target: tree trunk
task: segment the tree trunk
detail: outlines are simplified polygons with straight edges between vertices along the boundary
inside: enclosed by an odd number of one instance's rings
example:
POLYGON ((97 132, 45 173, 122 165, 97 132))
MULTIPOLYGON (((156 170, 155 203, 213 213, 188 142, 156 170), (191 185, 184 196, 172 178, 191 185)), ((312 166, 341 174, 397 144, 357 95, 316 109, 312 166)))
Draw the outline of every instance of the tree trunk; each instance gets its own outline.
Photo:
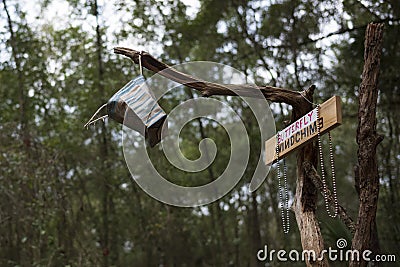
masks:
MULTIPOLYGON (((102 262, 103 267, 109 267, 110 241, 110 229, 109 225, 110 215, 110 205, 108 204, 112 202, 112 197, 110 193, 110 166, 108 159, 109 149, 107 131, 105 124, 102 124, 100 136, 100 159, 102 163, 101 166, 101 175, 103 183, 102 186, 102 222, 101 237, 102 255, 103 253, 102 262)), ((98 1, 96 0, 93 3, 93 8, 94 14, 96 21, 96 40, 97 60, 98 66, 97 66, 98 76, 97 85, 99 94, 103 99, 105 94, 104 83, 104 68, 102 52, 103 44, 102 44, 100 27, 99 18, 100 14, 99 13, 98 1)))
MULTIPOLYGON (((306 161, 311 163, 316 169, 317 163, 317 152, 315 143, 313 142, 301 148, 297 155, 297 175, 295 199, 293 207, 298 227, 300 234, 303 251, 312 251, 311 256, 305 258, 307 266, 329 266, 326 258, 318 259, 324 249, 324 244, 318 221, 316 217, 316 205, 318 197, 317 190, 310 177, 307 177, 303 164, 306 161)), ((306 102, 302 105, 302 109, 298 108, 297 110, 293 109, 292 121, 295 121, 312 109, 311 104, 306 102)), ((312 101, 312 92, 308 97, 312 101)))
POLYGON ((25 148, 29 149, 31 141, 30 140, 30 135, 28 125, 28 120, 26 114, 27 105, 26 96, 26 90, 24 84, 24 76, 22 68, 21 69, 20 52, 18 49, 17 42, 14 29, 13 24, 6 0, 3 0, 3 3, 7 18, 8 29, 10 34, 10 38, 11 54, 14 61, 18 79, 17 81, 19 90, 19 96, 18 94, 19 104, 19 119, 21 128, 20 129, 20 135, 23 142, 25 146, 25 148))
MULTIPOLYGON (((258 204, 256 198, 257 195, 253 192, 254 193, 250 193, 251 204, 251 208, 249 210, 249 214, 250 218, 249 220, 251 228, 251 251, 258 251, 261 246, 260 225, 259 221, 258 208, 258 204)), ((261 266, 265 265, 262 262, 258 261, 256 257, 254 257, 254 256, 250 258, 250 267, 261 266)))
MULTIPOLYGON (((375 221, 378 201, 379 189, 379 179, 376 152, 376 148, 383 138, 376 133, 376 109, 378 93, 378 81, 383 33, 383 24, 376 24, 370 23, 367 28, 365 38, 365 51, 364 58, 365 62, 362 77, 362 81, 359 90, 359 106, 358 115, 359 123, 357 131, 358 157, 358 164, 355 169, 355 174, 356 178, 355 185, 359 195, 359 210, 356 231, 352 243, 352 250, 358 250, 361 255, 364 250, 370 250, 375 254, 379 252, 379 246, 375 221)), ((354 260, 350 262, 350 266, 366 266, 367 262, 361 256, 359 261, 354 260)))

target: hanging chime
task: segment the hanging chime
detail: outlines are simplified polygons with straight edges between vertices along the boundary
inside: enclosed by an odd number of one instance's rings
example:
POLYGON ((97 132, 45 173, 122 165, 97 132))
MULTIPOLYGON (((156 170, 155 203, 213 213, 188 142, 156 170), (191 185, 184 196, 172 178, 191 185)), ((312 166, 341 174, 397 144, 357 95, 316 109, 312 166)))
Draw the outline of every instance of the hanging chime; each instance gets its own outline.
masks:
POLYGON ((103 120, 108 117, 140 133, 146 140, 151 147, 153 147, 161 141, 162 133, 167 129, 167 123, 164 123, 167 115, 158 104, 146 82, 142 74, 141 61, 139 59, 140 65, 141 75, 133 79, 112 96, 107 103, 100 107, 92 117, 85 125, 85 127, 99 120, 103 120), (101 110, 106 107, 107 115, 94 119, 101 110))
POLYGON ((283 130, 278 132, 275 136, 266 141, 266 164, 271 164, 276 161, 277 167, 278 189, 280 204, 283 230, 286 235, 289 231, 290 224, 289 217, 289 206, 288 202, 289 198, 287 182, 287 169, 284 157, 312 140, 316 137, 318 142, 319 157, 322 175, 323 193, 326 209, 328 216, 335 218, 338 214, 338 204, 336 184, 336 180, 332 140, 330 130, 340 125, 342 121, 340 98, 336 95, 320 105, 309 102, 317 107, 302 117, 287 127, 283 130), (332 182, 334 213, 329 209, 328 198, 328 189, 325 172, 321 136, 321 135, 328 132, 329 142, 329 152, 332 175, 332 182), (283 187, 281 181, 280 158, 283 158, 283 187))

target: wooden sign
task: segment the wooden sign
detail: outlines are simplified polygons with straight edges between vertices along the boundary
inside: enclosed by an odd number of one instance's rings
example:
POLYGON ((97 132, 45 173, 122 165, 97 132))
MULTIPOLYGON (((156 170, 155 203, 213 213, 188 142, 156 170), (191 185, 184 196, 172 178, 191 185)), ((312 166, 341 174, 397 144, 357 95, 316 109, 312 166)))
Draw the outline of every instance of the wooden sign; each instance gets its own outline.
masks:
POLYGON ((317 109, 318 107, 312 110, 302 117, 287 127, 283 130, 278 132, 275 136, 266 141, 265 146, 265 164, 271 164, 275 162, 277 158, 276 151, 276 145, 278 140, 279 152, 279 158, 285 157, 296 149, 299 148, 315 138, 318 132, 318 126, 320 129, 320 133, 323 134, 338 126, 342 123, 341 105, 340 96, 334 96, 319 106, 319 119, 317 122, 317 109))

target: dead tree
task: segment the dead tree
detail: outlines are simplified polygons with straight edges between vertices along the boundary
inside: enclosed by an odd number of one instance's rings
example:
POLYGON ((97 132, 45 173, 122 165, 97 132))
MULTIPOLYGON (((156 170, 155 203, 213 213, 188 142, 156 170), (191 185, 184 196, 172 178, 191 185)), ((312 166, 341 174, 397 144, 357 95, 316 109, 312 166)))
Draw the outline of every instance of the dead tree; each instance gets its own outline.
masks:
MULTIPOLYGON (((382 47, 383 29, 383 24, 369 24, 366 31, 365 38, 364 65, 361 84, 359 88, 359 101, 357 137, 356 138, 358 146, 358 164, 355 168, 355 186, 359 196, 359 209, 356 229, 352 243, 352 249, 361 252, 366 250, 370 250, 375 254, 379 253, 379 246, 376 225, 376 215, 379 192, 379 181, 377 160, 376 153, 376 147, 384 138, 376 133, 376 110, 378 94, 378 80, 382 47)), ((352 261, 349 266, 366 266, 367 262, 361 258, 360 261, 352 261)))
MULTIPOLYGON (((292 106, 292 121, 295 121, 313 109, 312 103, 315 86, 313 85, 301 92, 283 88, 269 86, 220 84, 203 81, 181 72, 177 71, 146 53, 127 48, 117 47, 114 52, 131 58, 135 63, 139 65, 139 55, 141 55, 141 63, 144 68, 159 74, 169 79, 199 91, 204 98, 215 95, 235 96, 234 91, 239 91, 241 96, 254 97, 260 97, 254 90, 260 90, 265 98, 271 102, 284 103, 292 106)), ((310 260, 306 259, 307 266, 329 266, 327 259, 317 260, 318 256, 324 249, 324 242, 316 215, 318 192, 323 189, 319 186, 318 177, 315 171, 317 164, 317 147, 314 141, 299 149, 297 155, 297 183, 293 208, 300 234, 303 250, 314 251, 317 258, 310 260)), ((361 111, 359 119, 363 122, 359 128, 357 140, 360 144, 358 173, 363 174, 370 171, 371 167, 366 165, 371 160, 370 156, 375 159, 375 164, 372 168, 376 167, 375 148, 379 141, 374 127, 375 123, 375 117, 376 97, 375 93, 370 93, 361 99, 361 93, 377 87, 370 84, 376 83, 377 75, 375 73, 379 68, 379 53, 373 52, 374 56, 378 58, 373 60, 374 66, 366 69, 363 76, 373 75, 372 79, 365 80, 365 85, 360 87, 360 102, 365 110, 365 105, 373 104, 373 110, 361 111), (373 123, 365 123, 365 120, 372 120, 373 123), (364 144, 365 138, 369 139, 368 144, 364 144), (372 151, 368 145, 373 145, 372 151)), ((344 208, 340 206, 339 215, 340 219, 345 223, 358 241, 353 240, 353 247, 368 248, 370 239, 358 238, 366 231, 370 231, 370 223, 375 222, 377 192, 377 171, 372 186, 367 184, 370 176, 359 179, 360 191, 360 214, 356 226, 344 208), (361 216, 370 216, 368 222, 364 222, 361 216), (369 205, 375 207, 373 210, 365 210, 369 205)), ((368 55, 371 50, 376 51, 380 46, 377 36, 366 39, 366 47, 368 44, 368 55)), ((371 24, 366 31, 372 33, 383 27, 371 24)), ((375 171, 368 174, 375 174, 375 171)))
MULTIPOLYGON (((142 66, 169 79, 197 90, 205 97, 216 95, 235 96, 234 91, 240 91, 240 96, 257 97, 260 95, 254 92, 259 89, 265 98, 273 102, 290 104, 293 108, 292 117, 293 122, 311 110, 312 106, 309 101, 311 101, 316 86, 311 86, 307 89, 301 92, 287 89, 269 86, 218 84, 200 80, 186 74, 177 71, 156 59, 147 53, 125 48, 114 48, 115 53, 124 55, 130 58, 137 64, 139 64, 139 56, 141 53, 141 62, 142 66)), ((300 230, 302 246, 304 250, 314 250, 317 255, 324 249, 323 240, 318 222, 315 214, 317 198, 317 190, 311 179, 307 177, 302 164, 305 161, 311 162, 316 168, 317 160, 316 147, 312 142, 299 150, 297 157, 298 166, 297 169, 298 173, 296 195, 296 201, 294 207, 297 223, 300 230)), ((320 266, 327 266, 326 259, 322 263, 310 262, 309 265, 320 266)))

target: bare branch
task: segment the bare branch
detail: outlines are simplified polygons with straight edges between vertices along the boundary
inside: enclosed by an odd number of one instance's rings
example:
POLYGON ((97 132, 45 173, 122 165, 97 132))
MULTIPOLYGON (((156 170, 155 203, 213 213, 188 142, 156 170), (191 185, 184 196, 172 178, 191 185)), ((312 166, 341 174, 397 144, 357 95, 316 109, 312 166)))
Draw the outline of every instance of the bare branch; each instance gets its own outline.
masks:
MULTIPOLYGON (((303 167, 305 171, 307 176, 311 179, 313 183, 323 196, 324 192, 324 189, 322 181, 316 170, 310 162, 306 161, 303 163, 303 167)), ((347 213, 346 209, 340 205, 338 205, 338 213, 339 217, 342 221, 347 227, 353 235, 355 232, 355 224, 353 220, 347 213)), ((334 199, 331 191, 327 188, 326 192, 329 205, 333 208, 335 207, 334 199)))
POLYGON ((255 90, 260 90, 264 98, 273 102, 285 103, 297 108, 304 107, 305 100, 302 96, 311 97, 315 88, 314 84, 302 92, 288 89, 270 86, 259 86, 251 84, 220 84, 204 81, 176 70, 164 63, 156 59, 147 52, 141 52, 129 48, 117 47, 114 48, 114 52, 128 57, 132 59, 134 63, 139 64, 139 55, 141 54, 142 67, 159 74, 171 80, 197 90, 201 92, 202 96, 207 97, 215 95, 228 95, 233 96, 238 95, 242 96, 259 98, 260 94, 255 90))

